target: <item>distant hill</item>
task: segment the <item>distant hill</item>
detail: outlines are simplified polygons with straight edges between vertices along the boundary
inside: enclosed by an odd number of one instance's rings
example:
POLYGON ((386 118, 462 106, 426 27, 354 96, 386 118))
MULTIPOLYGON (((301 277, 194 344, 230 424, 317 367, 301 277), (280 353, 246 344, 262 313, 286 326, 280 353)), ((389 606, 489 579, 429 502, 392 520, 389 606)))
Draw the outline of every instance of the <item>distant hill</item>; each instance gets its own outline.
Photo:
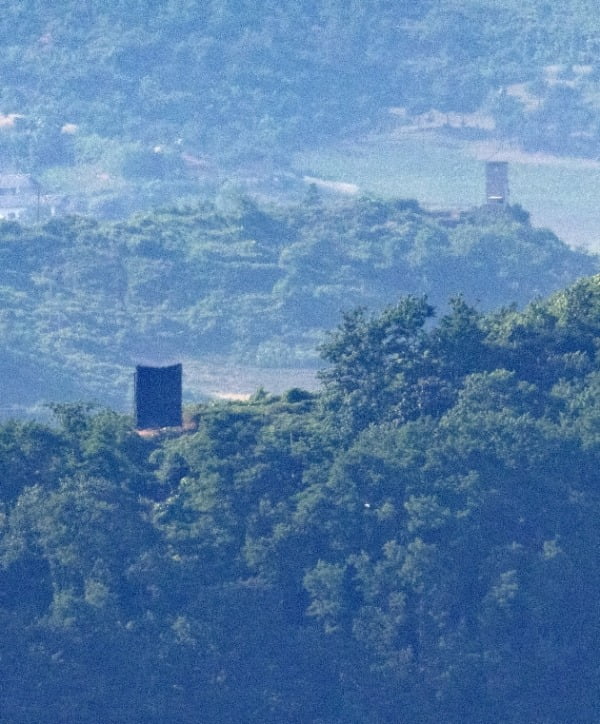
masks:
POLYGON ((416 201, 362 199, 329 205, 313 192, 302 205, 270 206, 244 200, 226 213, 209 204, 135 216, 125 222, 111 223, 77 217, 54 219, 40 226, 26 227, 10 221, 0 225, 0 323, 2 386, 0 407, 33 404, 41 400, 96 399, 123 409, 133 364, 185 358, 196 360, 217 356, 243 365, 269 367, 315 367, 318 363, 317 347, 326 331, 339 323, 342 313, 364 305, 375 312, 405 294, 424 295, 442 312, 451 296, 461 295, 484 311, 515 302, 519 306, 598 270, 598 258, 570 248, 549 231, 532 227, 525 212, 518 207, 491 211, 481 207, 454 217, 425 212, 416 201))
MULTIPOLYGON (((332 0, 299 3, 285 0, 275 5, 244 1, 153 0, 141 3, 60 1, 49 5, 38 0, 24 0, 4 8, 0 18, 0 78, 0 156, 5 167, 28 172, 64 167, 87 168, 87 173, 71 181, 71 192, 106 192, 94 209, 108 216, 120 213, 111 196, 126 195, 122 182, 180 184, 170 195, 192 193, 189 180, 206 172, 202 182, 210 186, 211 164, 247 164, 265 157, 282 167, 292 150, 345 134, 355 134, 400 121, 388 109, 404 108, 408 119, 433 108, 442 113, 482 111, 491 116, 496 130, 481 132, 512 138, 528 148, 598 156, 599 67, 597 63, 600 22, 596 4, 590 0, 570 0, 556 5, 537 1, 443 0, 391 4, 377 0, 350 3, 332 0)), ((46 187, 63 191, 70 184, 50 173, 46 187)))

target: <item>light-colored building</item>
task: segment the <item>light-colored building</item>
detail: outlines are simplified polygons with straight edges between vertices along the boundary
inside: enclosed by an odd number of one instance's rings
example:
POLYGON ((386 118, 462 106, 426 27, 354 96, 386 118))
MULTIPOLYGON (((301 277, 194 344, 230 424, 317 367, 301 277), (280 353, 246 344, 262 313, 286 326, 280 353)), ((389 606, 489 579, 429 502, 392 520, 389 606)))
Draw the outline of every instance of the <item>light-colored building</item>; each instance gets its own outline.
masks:
POLYGON ((33 177, 27 174, 0 174, 0 219, 11 219, 18 220, 26 216, 38 216, 40 203, 40 185, 33 177))

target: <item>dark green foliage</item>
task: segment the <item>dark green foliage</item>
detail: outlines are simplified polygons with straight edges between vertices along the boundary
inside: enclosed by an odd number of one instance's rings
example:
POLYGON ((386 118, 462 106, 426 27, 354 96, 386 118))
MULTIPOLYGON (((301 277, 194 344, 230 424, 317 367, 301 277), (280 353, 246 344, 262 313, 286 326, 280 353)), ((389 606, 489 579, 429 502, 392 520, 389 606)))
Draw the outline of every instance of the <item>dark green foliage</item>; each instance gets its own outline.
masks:
POLYGON ((427 300, 410 296, 379 314, 349 313, 322 348, 329 363, 318 395, 294 389, 279 397, 259 390, 249 402, 208 404, 187 409, 188 431, 144 440, 133 430, 131 419, 81 403, 53 406, 54 426, 8 422, 0 428, 0 667, 3 682, 3 716, 13 722, 171 721, 254 722, 370 723, 407 722, 593 724, 598 712, 599 549, 600 384, 596 363, 600 340, 600 277, 592 277, 524 309, 482 314, 457 297, 437 321, 427 300))
POLYGON ((408 297, 376 319, 366 319, 362 309, 346 315, 339 331, 321 346, 323 356, 333 366, 321 374, 335 409, 340 413, 339 404, 351 411, 353 419, 348 423, 353 427, 364 428, 376 420, 386 419, 382 414, 385 409, 390 409, 394 418, 406 420, 421 412, 421 408, 428 403, 421 397, 419 389, 427 378, 427 365, 423 363, 424 325, 433 314, 433 309, 425 300, 408 297))

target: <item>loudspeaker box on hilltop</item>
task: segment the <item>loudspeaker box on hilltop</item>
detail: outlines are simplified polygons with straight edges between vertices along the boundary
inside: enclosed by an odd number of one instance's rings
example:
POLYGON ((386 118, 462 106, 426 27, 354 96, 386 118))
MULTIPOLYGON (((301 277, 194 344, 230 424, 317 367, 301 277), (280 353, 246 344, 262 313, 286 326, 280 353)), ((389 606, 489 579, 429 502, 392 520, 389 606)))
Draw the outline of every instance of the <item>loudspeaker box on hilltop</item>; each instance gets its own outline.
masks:
POLYGON ((182 423, 182 364, 163 367, 136 366, 134 381, 135 397, 135 423, 137 429, 161 428, 166 427, 180 427, 182 423))

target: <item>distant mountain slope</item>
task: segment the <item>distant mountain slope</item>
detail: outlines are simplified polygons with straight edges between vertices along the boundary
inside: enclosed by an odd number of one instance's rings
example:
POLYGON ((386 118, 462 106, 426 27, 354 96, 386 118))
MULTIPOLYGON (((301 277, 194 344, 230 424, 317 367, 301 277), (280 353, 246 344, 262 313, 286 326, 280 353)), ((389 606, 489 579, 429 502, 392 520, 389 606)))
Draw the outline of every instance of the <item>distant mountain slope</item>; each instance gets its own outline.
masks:
MULTIPOLYGON (((600 24, 596 3, 586 0, 549 4, 534 0, 494 2, 487 0, 388 3, 380 0, 265 3, 224 0, 159 0, 127 3, 115 0, 98 3, 64 0, 50 4, 27 0, 9 4, 0 15, 0 76, 3 80, 0 92, 0 150, 5 162, 30 170, 59 164, 84 163, 109 152, 109 139, 118 141, 125 156, 160 146, 165 150, 213 154, 239 159, 249 154, 274 155, 340 133, 367 129, 387 118, 387 108, 402 106, 415 113, 430 109, 465 112, 484 107, 496 117, 500 133, 528 144, 594 154, 597 147, 598 47, 600 24)), ((137 172, 151 176, 165 172, 164 164, 137 156, 132 160, 137 172)))
POLYGON ((380 201, 364 199, 327 207, 314 195, 303 206, 269 207, 246 201, 226 215, 212 206, 176 209, 109 224, 81 218, 55 219, 39 227, 25 227, 13 222, 0 224, 0 337, 4 346, 0 362, 7 383, 0 405, 77 397, 94 398, 118 406, 124 404, 131 366, 140 361, 156 362, 183 357, 199 359, 215 354, 256 366, 313 366, 318 362, 315 350, 325 331, 339 322, 342 313, 362 305, 376 311, 405 294, 425 295, 441 310, 452 295, 463 294, 466 300, 486 310, 514 302, 521 305, 598 270, 597 258, 569 248, 549 231, 531 227, 524 211, 515 207, 503 212, 480 209, 452 218, 427 213, 414 201, 380 201))

